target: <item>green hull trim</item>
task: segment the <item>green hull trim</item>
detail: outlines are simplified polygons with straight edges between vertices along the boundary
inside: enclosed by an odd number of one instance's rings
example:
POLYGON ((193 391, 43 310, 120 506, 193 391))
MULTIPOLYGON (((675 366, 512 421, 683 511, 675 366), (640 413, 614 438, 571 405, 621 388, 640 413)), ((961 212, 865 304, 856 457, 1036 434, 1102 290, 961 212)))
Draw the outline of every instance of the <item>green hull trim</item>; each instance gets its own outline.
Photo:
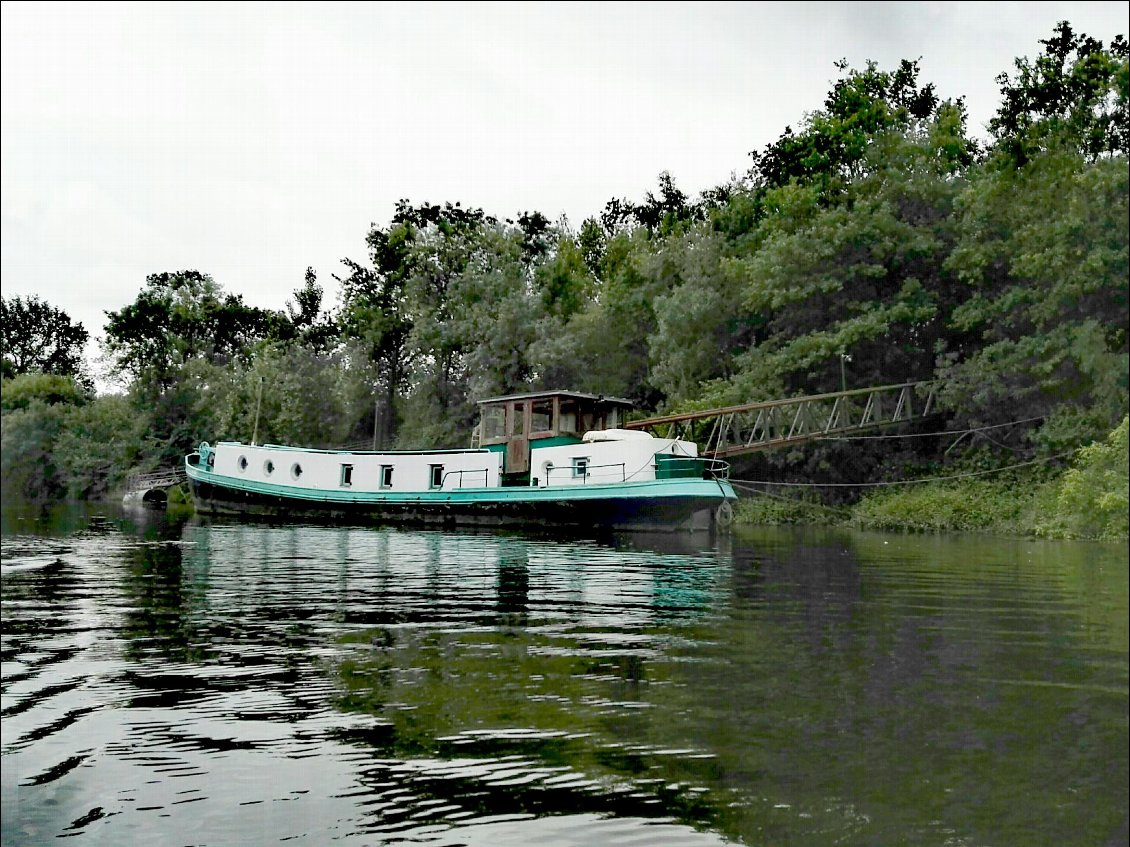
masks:
POLYGON ((553 487, 523 486, 404 492, 383 491, 319 490, 229 477, 190 465, 186 466, 197 512, 203 515, 269 520, 397 524, 446 527, 467 526, 507 527, 597 534, 607 531, 687 531, 708 529, 725 520, 735 494, 728 481, 713 479, 669 479, 553 487))
POLYGON ((204 470, 186 463, 186 471, 190 479, 226 489, 313 503, 354 504, 387 504, 488 505, 514 503, 544 504, 549 508, 555 503, 610 499, 637 499, 703 497, 721 502, 736 500, 736 494, 728 481, 682 478, 552 487, 502 487, 400 492, 378 491, 355 491, 347 489, 314 489, 239 479, 204 470))

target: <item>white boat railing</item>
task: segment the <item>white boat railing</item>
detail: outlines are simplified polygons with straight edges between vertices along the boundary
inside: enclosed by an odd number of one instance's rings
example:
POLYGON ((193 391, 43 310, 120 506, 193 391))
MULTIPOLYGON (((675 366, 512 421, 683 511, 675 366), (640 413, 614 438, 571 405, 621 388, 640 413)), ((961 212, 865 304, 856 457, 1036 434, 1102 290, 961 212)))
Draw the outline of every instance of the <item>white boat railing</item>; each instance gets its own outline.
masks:
POLYGON ((458 476, 458 485, 453 487, 457 489, 464 488, 463 480, 464 474, 472 475, 479 474, 483 474, 483 480, 481 486, 473 486, 486 488, 489 484, 489 469, 470 469, 468 470, 456 470, 448 471, 443 474, 439 488, 443 489, 447 488, 447 481, 450 476, 458 476))
POLYGON ((592 474, 591 471, 595 469, 614 468, 620 468, 620 482, 627 481, 626 464, 622 463, 598 464, 585 464, 583 469, 573 465, 565 465, 557 466, 549 465, 545 467, 546 487, 551 484, 551 475, 557 472, 568 472, 570 479, 580 480, 580 484, 586 484, 591 477, 599 477, 599 481, 607 481, 615 476, 614 474, 592 474))

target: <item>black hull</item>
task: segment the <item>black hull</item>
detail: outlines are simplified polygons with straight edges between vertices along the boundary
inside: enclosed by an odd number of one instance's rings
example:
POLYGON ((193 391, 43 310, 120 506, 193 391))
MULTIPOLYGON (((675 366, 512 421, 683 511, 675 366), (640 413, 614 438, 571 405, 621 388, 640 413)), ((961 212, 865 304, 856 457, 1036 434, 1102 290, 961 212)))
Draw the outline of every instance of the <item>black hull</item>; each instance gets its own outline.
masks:
POLYGON ((189 479, 197 512, 202 515, 287 522, 296 521, 448 528, 460 527, 539 528, 590 532, 597 531, 670 531, 709 530, 714 527, 714 511, 720 504, 699 496, 650 499, 611 496, 594 500, 488 503, 332 503, 300 500, 274 495, 233 489, 194 479, 189 479))

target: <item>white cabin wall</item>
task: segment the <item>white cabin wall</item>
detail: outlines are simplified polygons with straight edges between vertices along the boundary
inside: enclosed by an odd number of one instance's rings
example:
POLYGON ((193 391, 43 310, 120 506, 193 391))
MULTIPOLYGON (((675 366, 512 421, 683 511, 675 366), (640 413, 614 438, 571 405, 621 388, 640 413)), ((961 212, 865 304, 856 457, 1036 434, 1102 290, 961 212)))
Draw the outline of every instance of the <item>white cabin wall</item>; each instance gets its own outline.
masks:
POLYGON ((531 449, 531 485, 547 486, 547 463, 552 463, 553 469, 549 472, 548 483, 550 487, 628 481, 649 481, 655 479, 655 454, 664 453, 694 457, 698 455, 697 444, 668 438, 593 442, 531 449), (573 475, 574 459, 583 458, 588 460, 588 478, 573 475))
POLYGON ((215 473, 256 482, 315 490, 337 490, 402 492, 431 490, 431 465, 442 465, 445 476, 443 490, 459 490, 460 483, 459 471, 464 471, 462 488, 497 487, 500 481, 502 453, 483 450, 420 454, 393 453, 361 454, 333 453, 284 448, 245 445, 236 443, 220 443, 216 447, 215 473), (392 487, 381 488, 381 469, 385 465, 393 466, 392 487), (341 485, 342 464, 352 464, 351 485, 341 485), (297 479, 293 476, 292 468, 297 462, 303 471, 297 479), (274 471, 268 475, 265 469, 266 461, 274 462, 274 471), (241 471, 239 464, 240 457, 247 458, 247 467, 241 471))

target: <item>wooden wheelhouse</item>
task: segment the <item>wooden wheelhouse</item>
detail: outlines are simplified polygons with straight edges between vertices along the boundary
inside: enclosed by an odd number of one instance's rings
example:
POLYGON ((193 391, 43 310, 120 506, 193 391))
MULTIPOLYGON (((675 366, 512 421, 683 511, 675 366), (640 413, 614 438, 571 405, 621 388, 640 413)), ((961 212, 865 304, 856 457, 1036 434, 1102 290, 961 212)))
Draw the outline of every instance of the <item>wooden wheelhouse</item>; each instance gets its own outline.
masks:
POLYGON ((481 419, 475 434, 475 446, 505 450, 504 474, 528 474, 530 470, 530 453, 532 449, 579 442, 586 432, 616 429, 623 424, 625 413, 634 406, 630 400, 565 391, 547 391, 490 398, 480 401, 481 419))

